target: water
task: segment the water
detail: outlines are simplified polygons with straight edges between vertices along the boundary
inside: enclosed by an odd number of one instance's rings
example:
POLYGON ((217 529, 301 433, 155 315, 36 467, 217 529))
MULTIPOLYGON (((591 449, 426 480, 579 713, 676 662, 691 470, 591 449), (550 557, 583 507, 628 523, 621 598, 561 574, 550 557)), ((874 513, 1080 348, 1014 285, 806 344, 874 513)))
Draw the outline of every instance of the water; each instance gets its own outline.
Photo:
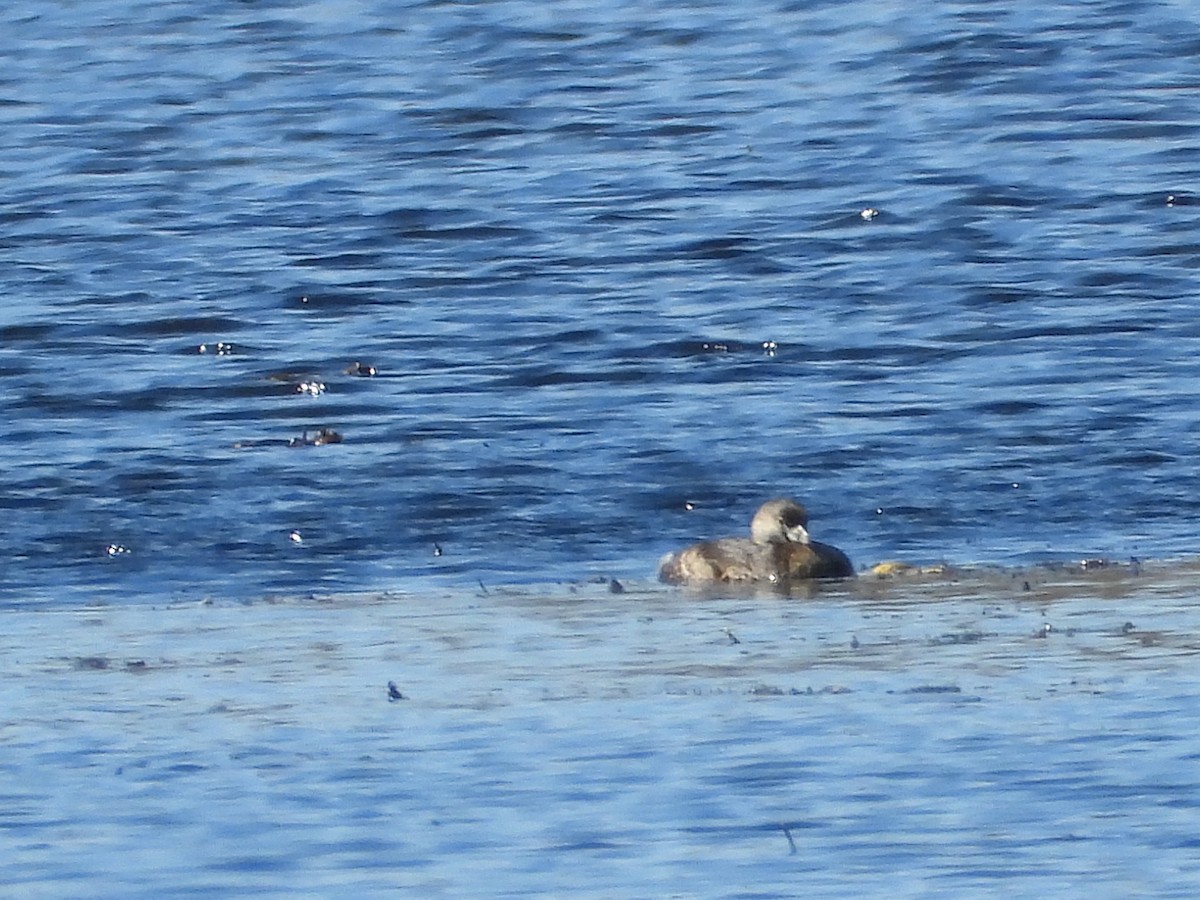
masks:
POLYGON ((1196 496, 1196 275, 1196 25, 1186 4, 796 3, 9 3, 0 14, 0 242, 0 393, 10 418, 0 437, 0 603, 11 656, 5 768, 27 786, 3 840, 17 855, 7 882, 22 894, 69 895, 96 881, 124 894, 332 891, 687 893, 791 895, 798 881, 838 891, 1045 893, 1102 868, 1114 893, 1142 882, 1190 896, 1188 784, 1173 774, 1197 752, 1187 725, 1196 496), (816 534, 864 564, 885 558, 1010 566, 1094 557, 1151 561, 1115 609, 1085 584, 1033 602, 989 578, 917 615, 883 607, 918 632, 896 643, 867 640, 880 600, 857 586, 789 606, 769 598, 697 601, 649 584, 659 555, 694 538, 740 531, 758 501, 782 493, 804 499, 816 534), (789 635, 812 628, 877 649, 837 659, 836 679, 776 677, 795 649, 780 637, 731 670, 703 668, 727 628, 769 635, 782 618, 789 635), (1109 635, 1165 617, 1170 653, 1147 645, 1115 658, 1076 638, 1030 644, 1041 615, 1109 635), (937 644, 997 605, 1014 621, 997 639, 937 644), (420 709, 399 731, 409 794, 389 780, 399 707, 420 709), (429 620, 428 640, 458 658, 393 646, 413 623, 429 620), (591 611, 587 626, 548 626, 560 607, 591 611), (288 446, 324 427, 345 436, 329 446, 288 446), (414 702, 379 702, 392 677, 414 702), (958 686, 961 694, 903 694, 921 685, 958 686), (1113 756, 1139 760, 1134 777, 1114 770, 1113 756))
POLYGON ((194 605, 9 612, 0 644, 5 703, 1 840, 7 889, 18 896, 333 895, 508 896, 1046 896, 1094 885, 1099 896, 1191 896, 1200 880, 1195 851, 1197 785, 1195 581, 1194 569, 1183 583, 1153 572, 1109 581, 1058 578, 1015 589, 1000 579, 911 586, 873 583, 827 591, 805 603, 711 600, 688 603, 665 591, 613 596, 605 590, 389 595, 316 602, 194 605), (390 679, 404 699, 387 700, 390 679))

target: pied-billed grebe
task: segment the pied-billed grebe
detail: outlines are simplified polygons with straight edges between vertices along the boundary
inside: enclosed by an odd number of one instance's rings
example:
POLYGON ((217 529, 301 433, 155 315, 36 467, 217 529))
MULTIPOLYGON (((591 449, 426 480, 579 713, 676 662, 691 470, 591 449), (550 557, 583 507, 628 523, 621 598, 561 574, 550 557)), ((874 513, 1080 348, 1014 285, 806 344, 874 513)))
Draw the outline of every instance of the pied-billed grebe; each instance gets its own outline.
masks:
POLYGON ((669 583, 699 586, 735 582, 765 582, 775 584, 798 580, 850 577, 854 575, 854 568, 847 556, 836 547, 811 540, 807 530, 807 513, 803 506, 793 500, 781 498, 769 501, 761 506, 751 521, 751 538, 727 538, 704 541, 664 557, 659 566, 659 580, 669 583))

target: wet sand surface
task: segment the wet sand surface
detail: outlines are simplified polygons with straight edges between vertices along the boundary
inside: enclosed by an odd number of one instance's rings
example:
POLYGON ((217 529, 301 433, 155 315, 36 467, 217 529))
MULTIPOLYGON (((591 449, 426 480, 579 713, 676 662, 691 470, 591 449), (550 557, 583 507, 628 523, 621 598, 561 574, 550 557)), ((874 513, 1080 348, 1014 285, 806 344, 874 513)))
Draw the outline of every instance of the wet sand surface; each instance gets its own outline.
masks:
POLYGON ((1187 563, 1084 570, 973 571, 817 586, 807 598, 707 598, 643 583, 613 594, 607 582, 526 590, 307 598, 236 604, 214 601, 149 609, 141 605, 8 612, 0 647, 3 888, 11 896, 331 895, 518 896, 794 896, 798 884, 819 895, 1055 894, 1092 882, 1118 894, 1192 895, 1200 883, 1194 850, 1200 792, 1197 732, 1200 567, 1187 563))

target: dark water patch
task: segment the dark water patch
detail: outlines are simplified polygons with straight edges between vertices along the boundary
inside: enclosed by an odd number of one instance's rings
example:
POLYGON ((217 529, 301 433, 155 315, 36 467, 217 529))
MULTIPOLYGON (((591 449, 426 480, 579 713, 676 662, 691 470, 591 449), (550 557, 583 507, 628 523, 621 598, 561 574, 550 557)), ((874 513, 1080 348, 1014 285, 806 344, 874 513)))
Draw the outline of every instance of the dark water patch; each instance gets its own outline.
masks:
MULTIPOLYGON (((163 337, 217 334, 227 335, 235 333, 245 328, 245 323, 238 319, 214 316, 194 317, 164 318, 130 322, 121 329, 121 335, 125 337, 163 337)), ((154 302, 148 298, 143 298, 142 305, 153 306, 154 302)))
POLYGON ((685 245, 680 248, 680 254, 705 259, 725 260, 737 258, 754 252, 754 243, 751 239, 742 237, 726 237, 705 240, 685 245))
POLYGON ((988 415, 1011 416, 1025 416, 1038 411, 1052 408, 1049 403, 1027 400, 1002 400, 979 404, 972 408, 977 412, 988 415))
POLYGON ((0 330, 0 339, 6 349, 11 349, 12 345, 27 341, 39 344, 52 334, 57 326, 49 323, 27 323, 23 324, 7 326, 0 330))
POLYGON ((1017 285, 990 285, 985 288, 971 291, 967 303, 971 306, 989 306, 993 304, 1015 304, 1036 302, 1042 299, 1044 295, 1038 290, 1017 285))
POLYGON ((571 385, 601 383, 606 384, 630 384, 651 383, 656 373, 652 370, 628 369, 613 371, 608 369, 597 371, 566 371, 541 368, 536 370, 527 370, 510 377, 500 378, 493 382, 493 386, 500 389, 513 388, 542 388, 571 385))
POLYGON ((1121 454, 1114 454, 1111 461, 1116 465, 1140 467, 1154 467, 1176 463, 1180 461, 1177 457, 1164 453, 1148 451, 1139 453, 1121 454))

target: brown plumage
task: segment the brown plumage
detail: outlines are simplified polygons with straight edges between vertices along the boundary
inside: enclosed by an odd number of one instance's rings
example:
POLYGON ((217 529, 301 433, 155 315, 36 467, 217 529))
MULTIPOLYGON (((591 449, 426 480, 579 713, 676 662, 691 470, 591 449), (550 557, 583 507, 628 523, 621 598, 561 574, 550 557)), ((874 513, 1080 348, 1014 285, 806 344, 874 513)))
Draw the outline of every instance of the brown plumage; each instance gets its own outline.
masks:
POLYGON ((699 586, 726 583, 763 582, 777 584, 800 580, 849 577, 854 575, 854 568, 847 556, 836 547, 811 540, 807 530, 807 514, 803 506, 792 500, 780 497, 761 505, 751 522, 751 538, 725 538, 700 542, 662 559, 659 569, 659 580, 669 583, 699 586))

